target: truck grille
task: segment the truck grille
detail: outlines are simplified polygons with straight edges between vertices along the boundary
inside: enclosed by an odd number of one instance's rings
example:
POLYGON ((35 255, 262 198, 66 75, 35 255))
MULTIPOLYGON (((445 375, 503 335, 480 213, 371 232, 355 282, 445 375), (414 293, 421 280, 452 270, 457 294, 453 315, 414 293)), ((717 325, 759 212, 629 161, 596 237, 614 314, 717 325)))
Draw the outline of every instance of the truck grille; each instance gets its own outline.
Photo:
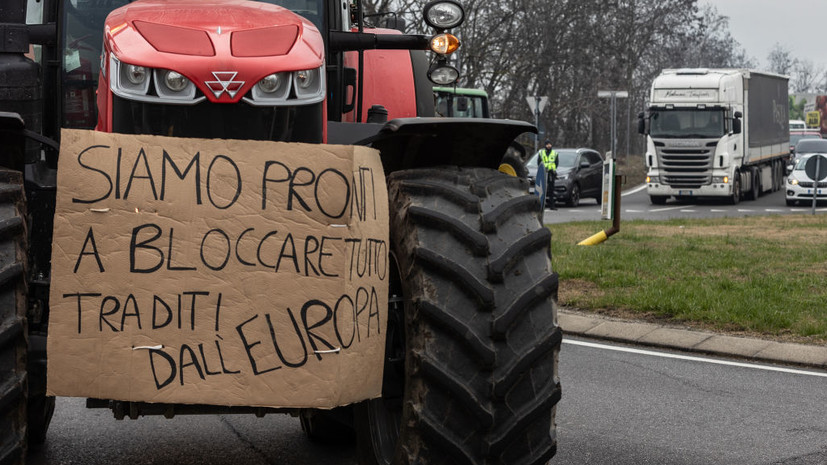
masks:
POLYGON ((711 184, 714 151, 717 141, 707 143, 704 147, 680 147, 670 146, 669 140, 656 144, 657 148, 658 163, 661 171, 661 182, 672 187, 685 188, 698 188, 703 185, 711 184))

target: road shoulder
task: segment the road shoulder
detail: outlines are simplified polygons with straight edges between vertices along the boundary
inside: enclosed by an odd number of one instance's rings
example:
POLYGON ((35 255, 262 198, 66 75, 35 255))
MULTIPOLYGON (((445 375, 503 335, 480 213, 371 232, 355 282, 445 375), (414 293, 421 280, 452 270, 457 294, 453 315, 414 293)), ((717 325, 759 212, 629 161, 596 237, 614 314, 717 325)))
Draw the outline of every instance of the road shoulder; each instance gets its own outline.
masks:
POLYGON ((670 327, 651 323, 617 319, 559 307, 558 316, 560 326, 565 334, 575 336, 697 353, 709 355, 739 358, 758 362, 773 363, 823 369, 827 369, 827 347, 772 341, 761 339, 723 335, 718 333, 670 327))

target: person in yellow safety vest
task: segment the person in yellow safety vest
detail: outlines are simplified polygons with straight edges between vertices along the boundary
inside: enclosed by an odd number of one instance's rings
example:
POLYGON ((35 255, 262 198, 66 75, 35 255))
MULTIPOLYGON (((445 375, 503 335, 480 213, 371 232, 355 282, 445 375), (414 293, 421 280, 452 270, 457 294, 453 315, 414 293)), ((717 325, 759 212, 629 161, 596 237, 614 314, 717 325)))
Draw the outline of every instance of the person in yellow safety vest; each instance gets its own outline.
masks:
POLYGON ((556 177, 556 171, 558 155, 557 152, 552 149, 552 142, 546 139, 544 148, 540 150, 540 158, 546 170, 547 174, 546 199, 546 203, 551 210, 556 210, 554 186, 556 177))

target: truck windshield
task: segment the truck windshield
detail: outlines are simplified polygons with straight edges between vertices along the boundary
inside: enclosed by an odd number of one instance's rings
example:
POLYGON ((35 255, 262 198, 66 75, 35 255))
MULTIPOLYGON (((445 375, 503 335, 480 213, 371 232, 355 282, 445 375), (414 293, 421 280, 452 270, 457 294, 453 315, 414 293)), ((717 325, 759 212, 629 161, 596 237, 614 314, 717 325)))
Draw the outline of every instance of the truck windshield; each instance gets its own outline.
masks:
POLYGON ((721 138, 725 133, 725 120, 723 111, 719 109, 702 110, 698 109, 678 109, 674 110, 658 110, 650 112, 650 136, 654 138, 721 138))

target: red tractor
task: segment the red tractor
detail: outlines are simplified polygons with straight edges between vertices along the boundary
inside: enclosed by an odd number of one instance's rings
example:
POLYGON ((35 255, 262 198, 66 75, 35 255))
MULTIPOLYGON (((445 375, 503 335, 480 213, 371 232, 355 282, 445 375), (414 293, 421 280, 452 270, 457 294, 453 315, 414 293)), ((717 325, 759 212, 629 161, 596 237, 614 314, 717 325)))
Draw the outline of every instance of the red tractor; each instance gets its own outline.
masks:
MULTIPOLYGON (((453 0, 433 0, 423 11, 436 36, 411 35, 367 25, 360 0, 207 0, 30 0, 27 20, 24 0, 1 0, 0 9, 0 127, 0 409, 0 463, 24 463, 27 445, 44 442, 55 401, 46 395, 46 342, 49 318, 50 263, 60 128, 81 128, 126 134, 364 145, 380 150, 390 202, 390 286, 384 367, 382 397, 331 410, 277 409, 300 417, 305 433, 323 440, 332 425, 345 425, 356 430, 362 464, 446 463, 485 464, 544 464, 556 453, 555 407, 561 395, 556 362, 562 336, 556 317, 557 274, 551 270, 550 233, 537 219, 538 204, 525 180, 497 171, 509 146, 520 133, 537 130, 527 123, 492 119, 434 118, 433 85, 453 86, 459 74, 445 59, 459 44, 447 31, 461 24, 464 10, 453 0), (429 61, 426 50, 437 52, 429 61)), ((117 418, 169 413, 251 412, 247 407, 165 405, 89 398, 87 406, 111 408, 117 418)))

